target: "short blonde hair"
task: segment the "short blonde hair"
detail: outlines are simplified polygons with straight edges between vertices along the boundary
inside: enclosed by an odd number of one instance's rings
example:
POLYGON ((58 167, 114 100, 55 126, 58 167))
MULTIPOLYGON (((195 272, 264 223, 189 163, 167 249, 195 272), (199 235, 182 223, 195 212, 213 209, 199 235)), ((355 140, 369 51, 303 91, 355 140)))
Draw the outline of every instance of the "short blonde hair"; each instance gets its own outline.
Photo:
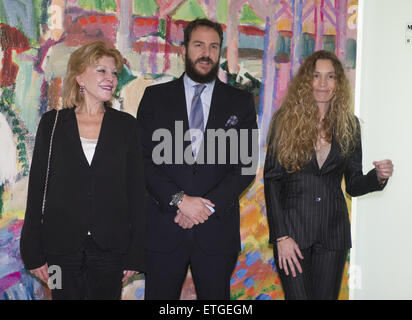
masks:
MULTIPOLYGON (((75 50, 70 56, 67 67, 66 75, 64 81, 62 93, 62 100, 63 108, 70 108, 81 105, 83 102, 84 98, 82 94, 80 94, 80 87, 76 79, 76 77, 82 74, 88 66, 95 65, 100 58, 106 56, 114 58, 116 67, 119 73, 120 73, 123 67, 123 58, 119 51, 102 41, 94 41, 83 46, 75 50)), ((112 102, 106 102, 110 106, 112 102)))

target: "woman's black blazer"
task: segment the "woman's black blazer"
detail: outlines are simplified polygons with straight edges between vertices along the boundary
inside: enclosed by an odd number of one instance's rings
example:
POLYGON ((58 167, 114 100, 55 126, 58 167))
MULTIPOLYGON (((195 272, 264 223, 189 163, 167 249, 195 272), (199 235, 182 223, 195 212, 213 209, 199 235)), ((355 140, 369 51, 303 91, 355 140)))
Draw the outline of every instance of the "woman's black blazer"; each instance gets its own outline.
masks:
POLYGON ((290 174, 279 164, 276 155, 267 153, 264 169, 264 185, 267 217, 269 225, 270 237, 269 242, 275 244, 277 238, 288 235, 296 241, 300 248, 308 248, 317 243, 329 249, 347 249, 351 247, 351 239, 349 217, 345 197, 341 187, 343 175, 345 179, 346 192, 353 197, 362 195, 373 191, 382 190, 386 184, 380 185, 378 181, 375 169, 370 170, 366 176, 362 174, 362 153, 360 136, 355 151, 346 157, 342 156, 341 150, 338 143, 333 139, 328 157, 321 168, 319 168, 315 154, 307 165, 300 171, 290 174))
POLYGON ((90 166, 82 149, 74 108, 60 110, 53 140, 49 180, 44 220, 42 224, 41 211, 51 132, 56 115, 56 110, 46 112, 41 118, 36 136, 29 180, 27 204, 20 245, 22 259, 27 269, 34 269, 47 263, 47 254, 66 254, 79 250, 89 231, 92 237, 101 248, 124 254, 124 270, 144 271, 144 248, 145 214, 144 206, 145 192, 142 157, 135 118, 129 114, 106 107, 94 156, 90 166))

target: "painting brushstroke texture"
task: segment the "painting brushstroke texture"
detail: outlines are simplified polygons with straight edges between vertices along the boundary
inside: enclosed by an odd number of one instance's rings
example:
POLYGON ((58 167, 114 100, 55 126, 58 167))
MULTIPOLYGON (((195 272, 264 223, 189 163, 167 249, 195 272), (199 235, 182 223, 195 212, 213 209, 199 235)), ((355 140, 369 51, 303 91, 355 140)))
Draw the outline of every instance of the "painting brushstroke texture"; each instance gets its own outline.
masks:
MULTIPOLYGON (((268 234, 263 187, 263 161, 266 151, 265 140, 272 115, 281 102, 291 78, 296 72, 304 58, 316 50, 324 49, 334 52, 343 62, 352 84, 355 84, 357 15, 358 0, 1 0, 0 5, 0 277, 0 299, 50 299, 50 291, 29 275, 24 268, 20 257, 19 242, 26 204, 28 175, 38 121, 44 112, 61 105, 60 95, 69 54, 78 47, 93 40, 104 39, 114 44, 126 58, 126 66, 121 75, 118 98, 113 107, 135 115, 145 86, 178 78, 185 68, 179 51, 183 40, 183 29, 189 21, 198 17, 206 17, 222 24, 225 32, 219 76, 222 81, 249 91, 254 95, 260 135, 260 166, 255 183, 241 198, 241 226, 242 250, 231 280, 231 299, 283 300, 283 292, 274 265, 272 249, 268 244, 268 234)), ((144 299, 144 276, 139 275, 126 284, 123 291, 123 299, 144 299)), ((181 299, 196 299, 190 272, 182 290, 181 299)), ((348 262, 347 263, 339 299, 348 299, 348 262)))

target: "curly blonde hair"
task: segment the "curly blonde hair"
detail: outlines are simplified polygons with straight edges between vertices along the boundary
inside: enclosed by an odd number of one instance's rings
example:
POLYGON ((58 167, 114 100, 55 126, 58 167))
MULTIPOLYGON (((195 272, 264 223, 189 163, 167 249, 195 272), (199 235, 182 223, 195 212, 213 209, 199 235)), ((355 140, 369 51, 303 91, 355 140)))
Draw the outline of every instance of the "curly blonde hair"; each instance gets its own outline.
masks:
MULTIPOLYGON (((68 62, 66 75, 64 81, 62 92, 62 100, 63 108, 71 108, 77 105, 78 106, 82 104, 84 99, 83 95, 80 92, 80 88, 76 78, 84 72, 88 66, 91 66, 96 64, 98 60, 104 56, 111 57, 115 60, 115 65, 119 73, 120 73, 123 67, 123 58, 119 51, 102 41, 93 41, 77 49, 71 54, 68 62)), ((105 103, 109 106, 111 106, 111 101, 105 103)))
POLYGON ((317 60, 321 59, 330 60, 334 68, 336 77, 336 88, 328 110, 322 123, 322 133, 325 133, 326 139, 331 143, 332 135, 339 145, 343 155, 347 155, 353 151, 359 138, 359 127, 357 119, 353 113, 353 102, 350 83, 340 61, 333 53, 322 50, 314 53, 307 58, 300 67, 296 76, 292 79, 285 97, 280 106, 273 116, 268 134, 268 152, 277 158, 280 164, 290 173, 299 171, 310 161, 313 156, 319 132, 318 130, 319 110, 313 95, 313 75, 317 60))

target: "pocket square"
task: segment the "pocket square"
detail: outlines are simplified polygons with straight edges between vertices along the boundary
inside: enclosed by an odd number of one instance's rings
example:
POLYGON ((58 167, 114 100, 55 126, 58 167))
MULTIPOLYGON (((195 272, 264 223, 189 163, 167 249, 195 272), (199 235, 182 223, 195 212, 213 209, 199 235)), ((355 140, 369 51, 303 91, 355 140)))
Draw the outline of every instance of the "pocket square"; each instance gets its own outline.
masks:
POLYGON ((226 127, 229 126, 234 126, 238 123, 238 119, 236 115, 232 115, 227 121, 225 125, 226 127))

